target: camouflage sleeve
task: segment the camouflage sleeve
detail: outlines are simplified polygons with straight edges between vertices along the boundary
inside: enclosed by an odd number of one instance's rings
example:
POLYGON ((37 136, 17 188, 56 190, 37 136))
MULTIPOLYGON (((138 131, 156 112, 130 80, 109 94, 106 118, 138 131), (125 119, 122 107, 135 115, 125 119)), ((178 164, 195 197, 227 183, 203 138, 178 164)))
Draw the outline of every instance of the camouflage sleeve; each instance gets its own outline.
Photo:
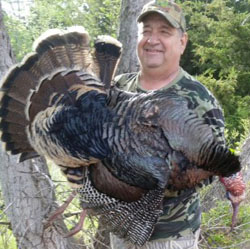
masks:
POLYGON ((193 81, 185 85, 186 89, 184 91, 182 88, 182 95, 186 97, 188 99, 191 110, 192 109, 196 112, 199 117, 204 119, 207 124, 209 124, 213 131, 216 137, 218 142, 219 142, 223 145, 225 145, 224 129, 224 117, 223 112, 218 102, 209 90, 204 86, 201 83, 193 81))
POLYGON ((125 87, 127 80, 128 76, 127 78, 126 74, 122 74, 117 76, 114 78, 114 85, 121 89, 123 89, 125 87))
MULTIPOLYGON (((216 138, 218 142, 225 146, 224 127, 224 118, 222 110, 219 104, 215 98, 209 90, 198 81, 190 80, 186 79, 185 81, 180 83, 177 87, 179 93, 187 99, 189 104, 190 109, 194 110, 200 118, 204 119, 206 123, 210 125, 216 138)), ((213 181, 213 177, 208 180, 206 180, 197 186, 196 191, 205 186, 209 184, 213 181)))
MULTIPOLYGON (((203 103, 204 107, 204 113, 201 113, 202 117, 208 125, 209 124, 212 129, 214 134, 217 139, 218 142, 222 144, 221 145, 225 146, 224 127, 224 118, 223 113, 220 107, 217 103, 217 102, 211 94, 211 99, 214 99, 214 101, 209 103, 210 102, 205 102, 203 103)), ((209 184, 214 180, 214 177, 211 177, 211 178, 202 182, 200 186, 201 187, 207 186, 209 184)), ((199 189, 199 185, 198 187, 197 191, 199 189)))
POLYGON ((209 124, 213 131, 216 137, 218 142, 225 146, 226 141, 225 143, 224 129, 225 129, 223 112, 222 111, 219 105, 212 105, 209 109, 209 106, 202 116, 207 124, 209 124))
POLYGON ((123 74, 119 75, 114 78, 114 85, 120 89, 127 91, 134 92, 136 92, 136 87, 135 80, 137 73, 126 73, 128 74, 123 74))
MULTIPOLYGON (((198 82, 194 82, 196 86, 192 86, 192 89, 196 87, 195 91, 189 91, 184 94, 190 101, 191 105, 198 115, 200 117, 204 119, 206 123, 210 125, 218 141, 221 145, 226 146, 226 143, 224 133, 224 118, 222 110, 220 106, 214 96, 202 85, 198 82)), ((220 178, 221 182, 227 191, 231 194, 231 198, 242 201, 245 197, 245 183, 241 175, 241 172, 239 172, 227 178, 220 178)), ((199 186, 195 189, 197 190, 207 184, 211 183, 212 179, 209 181, 205 181, 199 186)))

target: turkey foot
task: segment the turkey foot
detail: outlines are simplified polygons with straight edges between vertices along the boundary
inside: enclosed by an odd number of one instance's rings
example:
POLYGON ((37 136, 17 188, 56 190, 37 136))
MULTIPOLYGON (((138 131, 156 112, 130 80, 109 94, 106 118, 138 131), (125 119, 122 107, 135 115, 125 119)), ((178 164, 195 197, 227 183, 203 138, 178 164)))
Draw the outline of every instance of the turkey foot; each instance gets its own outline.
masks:
MULTIPOLYGON (((60 215, 62 214, 72 201, 75 197, 77 193, 76 191, 73 191, 68 198, 64 203, 63 205, 62 205, 58 208, 55 211, 49 218, 47 224, 45 225, 45 229, 46 228, 51 225, 56 218, 60 215)), ((82 229, 84 221, 86 214, 86 210, 82 210, 80 216, 80 220, 74 228, 68 233, 63 236, 66 238, 70 237, 72 236, 79 232, 82 229)))
POLYGON ((80 220, 76 226, 68 233, 65 235, 63 236, 66 238, 70 237, 74 235, 80 231, 82 229, 84 222, 86 214, 86 210, 82 210, 81 214, 80 215, 80 220))
POLYGON ((45 224, 45 228, 46 228, 51 225, 56 218, 60 215, 62 214, 72 201, 75 197, 77 193, 75 190, 70 194, 70 195, 66 201, 65 200, 64 204, 57 208, 53 214, 49 217, 46 226, 45 224))

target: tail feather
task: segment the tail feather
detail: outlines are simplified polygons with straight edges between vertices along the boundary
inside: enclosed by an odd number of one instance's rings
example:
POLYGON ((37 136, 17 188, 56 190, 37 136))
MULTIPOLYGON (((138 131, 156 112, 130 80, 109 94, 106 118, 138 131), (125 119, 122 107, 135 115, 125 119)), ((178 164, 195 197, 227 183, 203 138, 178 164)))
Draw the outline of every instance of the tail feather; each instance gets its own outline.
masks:
POLYGON ((23 124, 20 120, 16 121, 16 120, 11 122, 1 121, 0 125, 1 133, 1 139, 5 144, 5 150, 11 152, 11 154, 18 154, 13 152, 15 151, 13 150, 19 149, 20 153, 24 151, 25 151, 26 146, 30 150, 31 148, 24 130, 26 129, 24 121, 23 124), (19 123, 14 123, 16 122, 21 122, 19 123))
POLYGON ((101 80, 104 84, 106 89, 110 89, 111 81, 115 72, 120 57, 121 51, 121 43, 115 39, 109 36, 99 36, 97 40, 95 42, 95 58, 98 64, 99 64, 100 72, 100 76, 99 76, 101 80))
POLYGON ((13 135, 13 133, 3 133, 1 137, 1 140, 4 142, 11 142, 9 143, 13 142, 20 141, 20 143, 24 143, 22 142, 25 141, 27 138, 28 137, 24 134, 20 134, 20 133, 15 134, 15 138, 13 135))
POLYGON ((89 41, 89 37, 85 29, 77 26, 69 28, 65 31, 57 29, 53 29, 49 30, 42 35, 37 40, 34 45, 34 49, 40 56, 39 64, 38 65, 41 70, 45 72, 50 72, 59 67, 62 66, 69 68, 73 68, 77 66, 79 70, 84 69, 90 68, 93 63, 92 57, 90 55, 89 41))
POLYGON ((19 156, 18 162, 22 162, 26 160, 34 158, 40 156, 34 151, 30 151, 28 152, 22 152, 19 156))
POLYGON ((6 95, 4 97, 3 95, 1 102, 2 100, 2 108, 0 110, 0 117, 5 117, 3 116, 7 115, 8 111, 10 111, 18 113, 22 113, 23 111, 24 105, 18 101, 6 95))
MULTIPOLYGON (((26 98, 29 92, 30 86, 26 81, 29 82, 31 81, 30 77, 28 77, 28 74, 24 72, 19 71, 22 70, 20 67, 16 66, 7 76, 4 80, 4 84, 2 85, 1 90, 3 96, 8 96, 16 101, 17 101, 25 105, 26 101, 26 98), (15 82, 19 82, 18 86, 15 82)), ((3 97, 2 96, 1 101, 2 103, 3 99, 3 97)))
MULTIPOLYGON (((11 123, 20 125, 24 127, 25 127, 25 123, 27 125, 28 123, 24 116, 21 114, 16 112, 8 111, 6 109, 6 112, 4 116, 2 116, 1 120, 1 124, 6 127, 6 124, 11 123)), ((1 112, 5 112, 5 110, 4 110, 1 112)))
POLYGON ((24 144, 25 141, 24 140, 22 144, 15 142, 9 142, 5 143, 5 150, 7 151, 11 151, 11 154, 15 155, 24 152, 22 151, 29 152, 29 151, 32 152, 35 150, 29 145, 29 143, 24 144))
POLYGON ((30 151, 34 152, 34 150, 29 143, 28 139, 24 131, 25 127, 24 124, 20 124, 10 123, 5 121, 1 121, 0 125, 1 133, 1 139, 4 143, 4 146, 5 150, 10 152, 14 155, 25 152, 30 152, 30 151))
MULTIPOLYGON (((37 83, 38 82, 40 78, 44 76, 44 73, 40 64, 39 60, 41 56, 35 53, 29 53, 23 60, 22 65, 20 68, 19 73, 26 72, 28 73, 29 77, 31 77, 32 80, 31 80, 33 87, 31 88, 35 88, 37 83)), ((16 82, 20 82, 18 83, 19 85, 21 81, 17 81, 17 77, 16 80, 15 78, 16 82)), ((47 73, 49 73, 48 71, 47 73)))
POLYGON ((6 132, 13 134, 23 134, 23 130, 22 130, 24 126, 23 125, 5 122, 1 122, 0 124, 0 128, 4 134, 6 132))
POLYGON ((26 108, 26 115, 31 123, 38 112, 45 110, 49 106, 55 105, 55 99, 59 98, 66 95, 68 96, 67 101, 68 99, 72 105, 75 100, 71 99, 68 90, 74 85, 83 84, 83 81, 78 77, 74 71, 69 71, 64 69, 54 70, 56 71, 51 73, 50 78, 47 78, 39 83, 35 91, 31 92, 30 97, 29 95, 28 102, 26 108), (69 73, 66 75, 64 74, 69 73))

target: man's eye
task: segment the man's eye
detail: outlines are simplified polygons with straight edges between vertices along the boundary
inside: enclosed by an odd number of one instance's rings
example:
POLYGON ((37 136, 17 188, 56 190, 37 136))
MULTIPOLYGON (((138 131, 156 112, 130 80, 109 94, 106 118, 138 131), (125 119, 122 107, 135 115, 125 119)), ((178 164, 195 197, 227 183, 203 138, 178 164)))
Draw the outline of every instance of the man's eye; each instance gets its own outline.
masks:
POLYGON ((161 30, 161 33, 164 34, 169 34, 171 33, 167 30, 161 30))
POLYGON ((148 30, 143 30, 142 34, 149 34, 151 32, 148 30))

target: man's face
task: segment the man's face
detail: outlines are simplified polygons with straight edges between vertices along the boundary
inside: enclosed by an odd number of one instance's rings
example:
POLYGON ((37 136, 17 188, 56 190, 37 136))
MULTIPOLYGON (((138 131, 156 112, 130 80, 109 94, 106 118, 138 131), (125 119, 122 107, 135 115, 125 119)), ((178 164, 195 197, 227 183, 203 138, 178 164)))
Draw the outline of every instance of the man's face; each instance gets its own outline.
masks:
POLYGON ((183 33, 179 30, 171 26, 160 14, 154 13, 155 14, 150 14, 144 18, 143 22, 139 25, 139 37, 138 41, 137 50, 138 56, 143 70, 152 69, 156 68, 165 71, 167 69, 171 71, 171 68, 179 68, 179 64, 180 58, 185 49, 187 41, 187 34, 183 33))

